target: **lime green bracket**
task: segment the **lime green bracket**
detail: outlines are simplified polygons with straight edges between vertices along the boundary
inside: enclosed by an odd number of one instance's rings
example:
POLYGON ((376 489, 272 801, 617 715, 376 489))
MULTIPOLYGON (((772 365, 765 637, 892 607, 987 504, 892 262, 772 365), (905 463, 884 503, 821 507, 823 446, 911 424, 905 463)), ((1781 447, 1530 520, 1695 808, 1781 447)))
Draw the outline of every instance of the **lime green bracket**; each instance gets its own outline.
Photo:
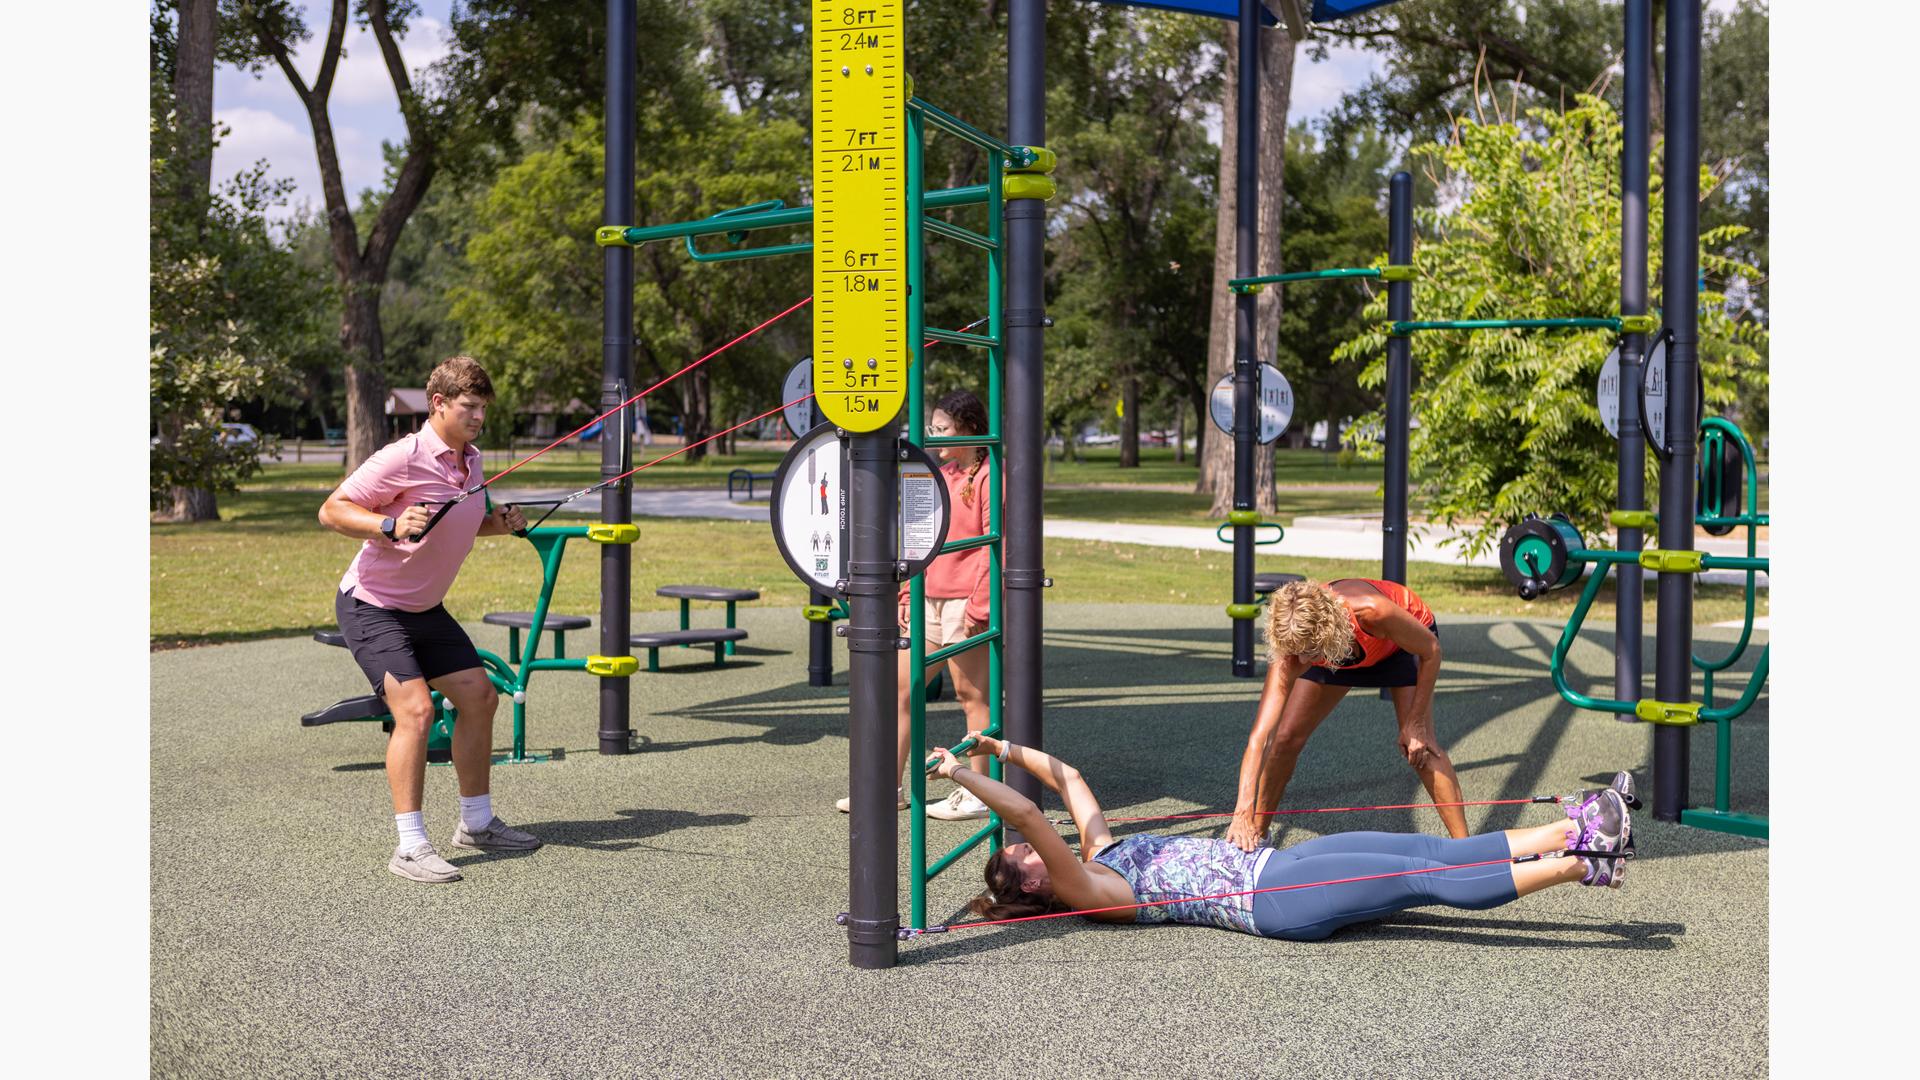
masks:
POLYGON ((1653 333, 1658 327, 1658 316, 1650 315, 1623 315, 1618 319, 1620 333, 1653 333))
POLYGON ((585 527, 585 536, 590 542, 602 544, 634 544, 639 536, 639 526, 628 523, 594 523, 585 527))
POLYGON ((1700 573, 1703 569, 1704 553, 1696 550, 1647 549, 1639 553, 1637 562, 1645 569, 1662 573, 1700 573))
POLYGON ((1652 699, 1643 699, 1635 703, 1634 714, 1639 720, 1663 726, 1689 726, 1700 723, 1701 704, 1692 702, 1673 703, 1656 701, 1652 699))
POLYGON ((836 614, 834 606, 829 605, 807 605, 802 608, 803 617, 809 622, 829 622, 833 620, 836 614))
POLYGON ((1003 178, 1003 199, 1009 201, 1019 199, 1031 199, 1050 200, 1056 193, 1055 181, 1049 176, 1039 174, 1011 173, 1003 178))
POLYGON ((1225 611, 1229 618, 1235 620, 1251 620, 1257 618, 1260 610, 1260 604, 1236 604, 1226 604, 1225 611))
POLYGON ((1610 513, 1609 520, 1612 525, 1618 528, 1630 528, 1651 529, 1657 526, 1658 519, 1656 512, 1645 510, 1615 510, 1610 513))
POLYGON ((1013 149, 1017 152, 1009 157, 1009 172, 1020 174, 1051 174, 1057 166, 1057 155, 1048 148, 1041 146, 1018 146, 1013 149))
POLYGON ((1265 282, 1242 282, 1234 281, 1229 283, 1229 290, 1235 294, 1246 295, 1258 294, 1265 291, 1265 282))
POLYGON ((1399 265, 1390 264, 1380 268, 1379 277, 1383 280, 1390 282, 1412 282, 1415 278, 1415 267, 1410 264, 1399 265))
POLYGON ((624 677, 634 675, 638 670, 638 659, 633 656, 608 656, 595 654, 586 657, 584 669, 591 674, 603 677, 624 677))
POLYGON ((1227 518, 1227 524, 1231 526, 1257 526, 1262 522, 1257 510, 1239 510, 1229 511, 1227 518))

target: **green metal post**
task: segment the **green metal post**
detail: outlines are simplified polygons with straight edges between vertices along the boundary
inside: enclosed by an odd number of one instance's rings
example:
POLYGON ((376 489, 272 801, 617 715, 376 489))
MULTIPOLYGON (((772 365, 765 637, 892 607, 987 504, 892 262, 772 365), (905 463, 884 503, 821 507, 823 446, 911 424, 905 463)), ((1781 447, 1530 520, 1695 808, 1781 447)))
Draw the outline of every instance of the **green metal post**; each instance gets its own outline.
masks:
MULTIPOLYGON (((922 764, 926 755, 925 728, 925 575, 914 575, 909 584, 909 684, 902 688, 910 703, 910 752, 905 782, 909 792, 910 835, 909 840, 910 926, 926 926, 926 774, 922 764)), ((918 445, 925 437, 923 408, 925 350, 924 321, 924 236, 921 223, 925 215, 924 180, 924 134, 919 110, 907 110, 906 171, 908 222, 906 246, 910 300, 907 317, 907 334, 912 357, 909 365, 903 438, 918 445)))

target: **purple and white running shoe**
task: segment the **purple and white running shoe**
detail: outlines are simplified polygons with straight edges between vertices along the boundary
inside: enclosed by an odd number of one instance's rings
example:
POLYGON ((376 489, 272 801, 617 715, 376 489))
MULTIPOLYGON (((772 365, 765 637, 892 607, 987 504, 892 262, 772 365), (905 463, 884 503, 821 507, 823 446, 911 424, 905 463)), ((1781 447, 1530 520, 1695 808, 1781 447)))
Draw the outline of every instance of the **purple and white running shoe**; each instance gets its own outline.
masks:
MULTIPOLYGON (((1623 794, 1615 786, 1604 789, 1586 791, 1560 800, 1568 816, 1578 829, 1569 832, 1568 850, 1605 853, 1622 852, 1628 845, 1631 834, 1630 816, 1623 794)), ((1618 888, 1623 881, 1625 857, 1599 855, 1580 856, 1587 867, 1581 884, 1618 888)))

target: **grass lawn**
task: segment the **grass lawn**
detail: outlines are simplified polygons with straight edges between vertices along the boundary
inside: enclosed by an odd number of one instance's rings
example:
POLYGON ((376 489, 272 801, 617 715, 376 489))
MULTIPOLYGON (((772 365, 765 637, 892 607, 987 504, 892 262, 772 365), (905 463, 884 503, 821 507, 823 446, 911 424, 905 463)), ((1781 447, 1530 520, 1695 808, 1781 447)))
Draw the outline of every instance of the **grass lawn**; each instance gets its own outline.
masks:
MULTIPOLYGON (((334 474, 321 465, 281 466, 248 489, 222 499, 222 521, 190 525, 153 525, 150 530, 150 639, 156 648, 295 634, 334 626, 332 593, 357 544, 321 528, 314 517, 334 474)), ((805 590, 779 558, 764 523, 682 519, 646 519, 633 552, 634 610, 669 610, 677 604, 652 595, 661 584, 692 582, 761 589, 761 604, 798 608, 806 602, 805 590)), ((1231 564, 1224 553, 1056 539, 1046 545, 1047 570, 1056 582, 1047 599, 1056 603, 1143 602, 1225 605, 1229 595, 1231 564)), ((472 620, 489 611, 531 609, 540 580, 531 547, 512 537, 480 539, 446 602, 458 618, 472 620)), ((1490 614, 1560 619, 1571 611, 1576 593, 1565 590, 1528 605, 1518 600, 1495 571, 1417 562, 1409 564, 1410 584, 1442 614, 1490 614)), ((556 587, 554 611, 592 615, 598 611, 598 551, 592 544, 571 544, 556 587)), ((1298 572, 1321 578, 1376 575, 1376 562, 1266 556, 1257 560, 1258 569, 1298 572)), ((1743 603, 1736 587, 1700 587, 1694 617, 1702 624, 1740 618, 1743 603)), ((1609 618, 1612 591, 1605 590, 1596 618, 1609 618)), ((1655 607, 1649 588, 1646 621, 1652 627, 1655 607)))
MULTIPOLYGON (((1103 484, 1192 485, 1198 474, 1197 459, 1190 453, 1185 463, 1176 463, 1172 447, 1141 446, 1139 467, 1131 469, 1119 469, 1119 448, 1110 446, 1077 448, 1078 461, 1060 459, 1058 448, 1049 448, 1048 484, 1070 485, 1103 484)), ((1276 481, 1282 485, 1356 484, 1379 485, 1385 476, 1382 462, 1337 464, 1337 456, 1319 450, 1279 448, 1275 456, 1276 481)))

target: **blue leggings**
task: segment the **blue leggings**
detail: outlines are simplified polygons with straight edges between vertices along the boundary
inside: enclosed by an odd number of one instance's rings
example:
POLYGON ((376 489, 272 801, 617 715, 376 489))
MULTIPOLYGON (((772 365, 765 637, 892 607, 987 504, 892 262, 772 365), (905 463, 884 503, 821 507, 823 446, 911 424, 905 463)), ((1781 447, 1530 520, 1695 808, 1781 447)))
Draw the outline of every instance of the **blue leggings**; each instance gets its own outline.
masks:
POLYGON ((1414 874, 1253 895, 1254 924, 1262 936, 1302 941, 1326 939, 1335 929, 1413 907, 1438 904, 1479 911, 1516 900, 1505 835, 1495 832, 1456 840, 1405 833, 1345 832, 1307 841, 1272 853, 1262 870, 1257 887, 1296 885, 1501 859, 1501 864, 1414 874))

